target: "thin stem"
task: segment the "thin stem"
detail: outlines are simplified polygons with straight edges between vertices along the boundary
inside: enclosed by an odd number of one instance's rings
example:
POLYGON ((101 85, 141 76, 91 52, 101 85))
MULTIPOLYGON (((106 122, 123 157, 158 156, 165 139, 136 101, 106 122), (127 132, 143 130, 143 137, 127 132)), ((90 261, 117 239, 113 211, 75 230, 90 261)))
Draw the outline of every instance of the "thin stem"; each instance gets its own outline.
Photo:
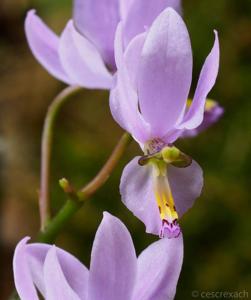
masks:
POLYGON ((131 140, 131 136, 127 133, 124 133, 116 146, 113 151, 111 155, 105 164, 99 172, 94 178, 92 178, 94 179, 81 189, 79 193, 78 192, 79 197, 84 199, 88 198, 100 188, 108 179, 111 173, 115 167, 122 156, 125 150, 125 147, 129 144, 131 140))
POLYGON ((43 231, 40 232, 37 239, 37 242, 46 243, 53 243, 55 240, 58 234, 67 224, 71 218, 79 209, 82 205, 83 203, 75 201, 70 200, 69 198, 64 205, 58 213, 48 224, 43 231))
MULTIPOLYGON (((69 198, 65 204, 58 213, 47 225, 44 230, 39 233, 38 240, 39 242, 50 243, 54 242, 56 238, 60 231, 64 228, 75 213, 81 208, 85 201, 84 200, 88 199, 94 193, 104 184, 120 160, 124 153, 131 140, 129 133, 124 133, 107 161, 93 180, 84 187, 78 192, 74 192, 73 196, 73 190, 70 190, 69 198)), ((65 189, 66 194, 68 189, 65 189)))
POLYGON ((50 178, 51 151, 52 146, 53 132, 56 118, 59 111, 63 104, 72 96, 81 90, 81 88, 77 86, 71 86, 64 89, 53 101, 49 107, 46 116, 42 136, 41 161, 41 173, 40 186, 39 205, 41 225, 41 230, 43 231, 47 223, 50 219, 50 185, 49 187, 50 178))

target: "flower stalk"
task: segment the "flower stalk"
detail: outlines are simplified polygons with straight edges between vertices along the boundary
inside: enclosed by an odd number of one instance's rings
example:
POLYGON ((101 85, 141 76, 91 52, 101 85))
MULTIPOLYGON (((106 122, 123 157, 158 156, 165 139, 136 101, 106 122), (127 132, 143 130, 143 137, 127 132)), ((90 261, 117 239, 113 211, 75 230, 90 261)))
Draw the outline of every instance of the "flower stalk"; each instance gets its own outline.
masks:
POLYGON ((124 153, 131 140, 131 136, 127 133, 124 133, 115 147, 112 153, 104 165, 96 176, 86 185, 77 191, 72 186, 67 179, 60 179, 60 185, 68 196, 68 199, 65 204, 54 218, 49 221, 43 230, 41 230, 38 236, 37 241, 45 243, 53 243, 55 239, 59 233, 66 225, 72 217, 83 205, 85 201, 89 198, 105 183, 116 166, 120 160, 124 153))
POLYGON ((44 230, 51 217, 50 206, 50 170, 51 160, 52 144, 55 122, 58 113, 62 106, 70 97, 74 95, 82 89, 77 86, 71 86, 64 89, 53 101, 49 107, 45 120, 44 125, 42 136, 41 157, 41 177, 40 182, 39 205, 40 216, 41 228, 40 226, 42 232, 44 230))

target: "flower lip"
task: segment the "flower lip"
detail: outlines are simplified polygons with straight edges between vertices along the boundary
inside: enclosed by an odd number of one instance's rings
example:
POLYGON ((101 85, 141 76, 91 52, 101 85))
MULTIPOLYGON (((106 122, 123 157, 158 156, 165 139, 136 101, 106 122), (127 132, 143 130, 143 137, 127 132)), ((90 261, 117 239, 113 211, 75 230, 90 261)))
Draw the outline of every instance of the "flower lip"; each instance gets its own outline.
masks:
POLYGON ((178 238, 181 233, 181 230, 179 225, 177 221, 177 219, 174 220, 174 221, 170 223, 166 220, 162 220, 162 226, 160 234, 160 238, 167 238, 169 239, 174 238, 178 238))
POLYGON ((181 230, 178 221, 179 217, 175 205, 175 200, 169 183, 168 176, 168 166, 171 165, 180 168, 188 167, 192 162, 191 158, 183 153, 177 148, 171 144, 167 145, 160 139, 153 139, 145 144, 145 155, 138 160, 138 163, 140 166, 151 165, 152 169, 153 183, 155 200, 157 205, 159 209, 159 216, 161 220, 162 224, 159 233, 160 238, 177 238, 180 234, 181 230))

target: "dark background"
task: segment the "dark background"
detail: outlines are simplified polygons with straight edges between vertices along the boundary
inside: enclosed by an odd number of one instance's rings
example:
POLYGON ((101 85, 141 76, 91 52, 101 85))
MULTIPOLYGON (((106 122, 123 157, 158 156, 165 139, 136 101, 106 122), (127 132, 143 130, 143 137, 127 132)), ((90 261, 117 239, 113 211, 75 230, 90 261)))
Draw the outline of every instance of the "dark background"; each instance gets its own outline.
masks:
MULTIPOLYGON (((220 102, 225 108, 225 115, 219 123, 196 138, 177 142, 179 147, 198 161, 204 170, 205 182, 203 193, 191 211, 185 215, 181 222, 185 241, 185 259, 178 287, 176 299, 192 299, 191 291, 248 291, 251 298, 251 183, 250 179, 251 161, 251 0, 246 0, 184 0, 184 16, 191 35, 194 55, 194 77, 196 82, 201 66, 213 43, 213 29, 218 29, 221 46, 221 67, 217 83, 210 96, 220 102)), ((11 262, 14 247, 18 240, 26 235, 35 236, 38 226, 37 192, 39 187, 39 171, 40 139, 43 122, 47 107, 54 97, 64 86, 49 75, 33 58, 24 38, 23 23, 26 11, 30 8, 36 8, 40 16, 59 34, 71 14, 71 0, 1 0, 0 5, 0 198, 0 218, 1 226, 0 249, 1 262, 0 271, 0 298, 5 300, 13 285, 11 262)), ((110 115, 108 104, 108 92, 83 90, 80 94, 67 103, 61 113, 57 125, 53 153, 52 194, 54 212, 65 202, 65 196, 58 186, 58 178, 67 177, 79 187, 93 177, 105 161, 122 132, 110 115)), ((134 142, 106 185, 77 213, 63 234, 58 237, 57 244, 76 255, 88 266, 93 238, 102 217, 102 213, 105 209, 121 218, 130 230, 138 253, 157 238, 143 233, 144 227, 123 205, 119 198, 118 188, 121 172, 125 164, 136 154, 141 152, 134 142)))

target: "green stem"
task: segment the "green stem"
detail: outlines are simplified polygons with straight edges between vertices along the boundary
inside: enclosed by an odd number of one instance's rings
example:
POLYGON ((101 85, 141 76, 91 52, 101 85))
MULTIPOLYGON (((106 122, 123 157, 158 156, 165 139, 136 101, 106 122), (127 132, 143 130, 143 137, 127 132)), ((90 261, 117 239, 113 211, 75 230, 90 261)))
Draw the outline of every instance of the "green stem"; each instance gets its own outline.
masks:
POLYGON ((45 243, 53 243, 55 240, 59 232, 64 228, 71 218, 79 209, 82 205, 83 203, 75 201, 69 199, 54 218, 50 221, 43 231, 40 232, 38 236, 36 241, 38 242, 45 243))
MULTIPOLYGON (((120 160, 124 153, 131 140, 131 136, 127 133, 124 133, 107 161, 92 181, 75 193, 71 188, 70 190, 69 199, 55 217, 49 221, 43 231, 40 232, 37 241, 45 243, 53 243, 58 235, 61 231, 67 224, 72 217, 82 206, 88 198, 92 195, 105 183, 116 166, 120 160)), ((68 192, 65 190, 66 194, 68 192)))
POLYGON ((77 86, 71 86, 64 89, 53 101, 49 107, 46 116, 42 136, 41 159, 41 174, 40 185, 39 208, 40 214, 41 230, 44 230, 46 225, 49 221, 51 216, 50 209, 50 188, 49 184, 50 180, 50 173, 51 155, 53 135, 55 122, 57 116, 59 111, 64 103, 72 96, 81 90, 81 88, 77 86))

